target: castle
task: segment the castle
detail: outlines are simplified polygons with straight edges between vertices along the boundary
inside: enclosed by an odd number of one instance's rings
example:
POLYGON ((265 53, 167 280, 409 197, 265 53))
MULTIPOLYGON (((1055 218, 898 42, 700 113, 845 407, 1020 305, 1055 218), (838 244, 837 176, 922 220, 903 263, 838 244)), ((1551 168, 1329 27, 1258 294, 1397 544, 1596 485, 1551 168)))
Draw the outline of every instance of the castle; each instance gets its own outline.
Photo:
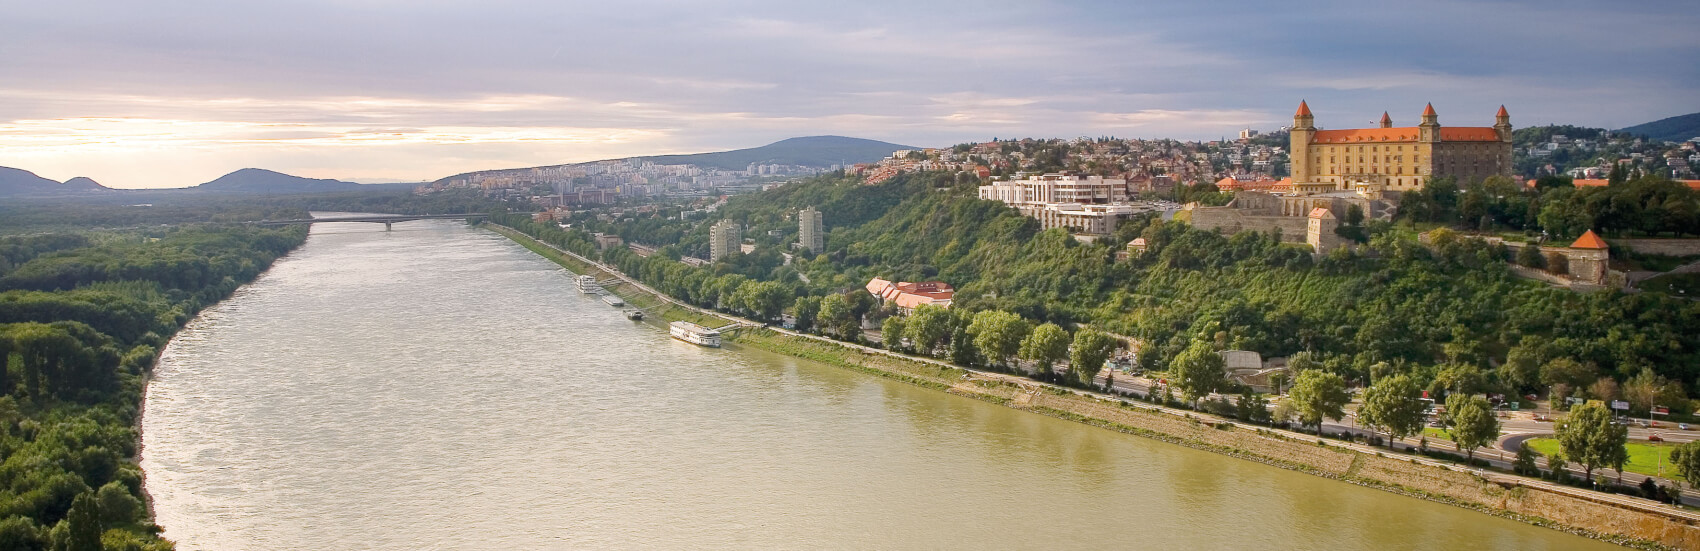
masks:
POLYGON ((1492 176, 1512 177, 1512 128, 1507 110, 1501 105, 1493 127, 1441 127, 1432 104, 1427 105, 1421 116, 1421 123, 1414 127, 1393 127, 1391 117, 1384 111, 1379 128, 1326 130, 1316 128, 1313 116, 1306 102, 1302 101, 1295 114, 1290 137, 1291 174, 1294 188, 1321 191, 1345 190, 1368 183, 1390 191, 1421 189, 1429 177, 1455 177, 1460 186, 1492 176))
POLYGON ((1384 111, 1379 128, 1332 130, 1317 129, 1308 104, 1302 100, 1295 114, 1290 138, 1291 178, 1256 190, 1217 183, 1222 190, 1236 189, 1233 200, 1223 208, 1186 205, 1184 217, 1196 227, 1232 233, 1247 230, 1278 232, 1285 241, 1309 243, 1318 254, 1349 245, 1333 232, 1354 206, 1366 219, 1389 219, 1395 213, 1402 191, 1421 189, 1430 177, 1454 177, 1461 186, 1493 176, 1512 176, 1512 128, 1507 110, 1501 105, 1493 127, 1441 127, 1432 103, 1425 108, 1419 126, 1393 127, 1391 117, 1384 111))

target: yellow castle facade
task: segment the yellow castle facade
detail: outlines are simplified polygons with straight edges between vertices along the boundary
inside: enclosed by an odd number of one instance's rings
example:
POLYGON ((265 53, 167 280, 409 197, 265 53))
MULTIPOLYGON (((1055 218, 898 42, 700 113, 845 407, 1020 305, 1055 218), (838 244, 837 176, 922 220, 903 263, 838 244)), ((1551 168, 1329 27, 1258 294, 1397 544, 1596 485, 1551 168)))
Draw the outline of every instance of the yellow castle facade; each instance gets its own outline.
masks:
POLYGON ((1323 188, 1338 190, 1354 189, 1363 184, 1391 191, 1421 189, 1429 177, 1455 176, 1460 186, 1492 176, 1512 177, 1512 129, 1507 111, 1501 106, 1492 127, 1441 127, 1432 103, 1425 108, 1419 125, 1412 127, 1393 127, 1390 115, 1384 113, 1379 128, 1328 130, 1318 130, 1308 104, 1302 101, 1295 115, 1290 138, 1291 175, 1294 188, 1319 191, 1323 188))

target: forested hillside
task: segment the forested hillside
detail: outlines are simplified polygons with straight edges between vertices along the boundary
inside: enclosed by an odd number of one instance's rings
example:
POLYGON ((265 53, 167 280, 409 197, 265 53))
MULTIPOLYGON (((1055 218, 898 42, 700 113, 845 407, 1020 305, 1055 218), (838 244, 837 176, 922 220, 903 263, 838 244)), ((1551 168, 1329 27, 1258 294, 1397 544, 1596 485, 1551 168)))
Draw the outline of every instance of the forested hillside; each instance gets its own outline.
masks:
MULTIPOLYGON (((1038 231, 1036 222, 999 203, 974 199, 973 184, 939 174, 909 174, 872 187, 847 179, 821 178, 733 199, 713 216, 668 220, 664 213, 630 222, 578 218, 570 231, 512 216, 501 221, 585 254, 597 254, 587 231, 611 232, 663 248, 664 254, 643 258, 621 248, 599 254, 664 291, 699 304, 776 320, 781 310, 797 315, 798 323, 846 338, 860 338, 848 316, 882 318, 859 288, 872 277, 912 281, 938 279, 959 287, 943 338, 889 342, 951 357, 977 357, 953 352, 974 333, 969 326, 984 312, 1014 312, 1027 331, 1042 323, 1094 327, 1142 342, 1141 364, 1163 370, 1191 345, 1252 350, 1271 356, 1303 355, 1315 365, 1363 383, 1385 374, 1409 374, 1427 388, 1605 394, 1638 377, 1668 393, 1700 383, 1700 305, 1656 294, 1577 293, 1518 279, 1510 274, 1506 249, 1469 239, 1442 238, 1432 247, 1421 246, 1402 224, 1370 223, 1364 254, 1339 253, 1315 260, 1307 247, 1282 244, 1273 236, 1249 232, 1226 237, 1173 222, 1142 220, 1124 224, 1112 239, 1084 245, 1061 230, 1038 231), (756 251, 698 269, 672 260, 684 249, 698 249, 708 226, 721 217, 741 221, 757 245, 756 251), (787 248, 796 238, 795 210, 816 205, 827 214, 826 252, 817 256, 787 248), (1126 262, 1115 263, 1114 253, 1135 237, 1145 237, 1150 250, 1126 262), (798 255, 784 266, 780 251, 798 255)), ((1559 234, 1577 233, 1591 226, 1614 233, 1674 231, 1693 233, 1692 219, 1652 226, 1621 222, 1646 219, 1645 208, 1687 210, 1695 198, 1681 187, 1650 180, 1595 190, 1572 190, 1557 183, 1524 196, 1494 195, 1491 182, 1430 200, 1422 219, 1471 226, 1537 228, 1548 204, 1560 212, 1574 205, 1578 213, 1559 234), (1614 209, 1642 209, 1638 216, 1613 215, 1614 209)))

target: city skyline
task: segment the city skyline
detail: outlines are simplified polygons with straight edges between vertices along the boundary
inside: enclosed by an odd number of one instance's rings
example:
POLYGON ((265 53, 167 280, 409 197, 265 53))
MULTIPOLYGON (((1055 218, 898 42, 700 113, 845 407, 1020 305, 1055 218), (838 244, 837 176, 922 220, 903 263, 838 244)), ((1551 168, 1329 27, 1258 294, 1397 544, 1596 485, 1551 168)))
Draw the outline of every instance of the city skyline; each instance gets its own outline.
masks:
POLYGON ((1424 104, 1433 101, 1444 125, 1487 126, 1504 103, 1517 127, 1560 123, 1616 128, 1700 110, 1691 97, 1700 80, 1690 61, 1700 49, 1691 17, 1673 2, 1601 7, 1586 3, 1435 3, 1368 10, 1356 5, 1174 7, 1100 3, 1006 4, 971 10, 905 3, 849 11, 769 3, 603 5, 307 2, 266 6, 183 3, 164 6, 118 4, 17 6, 0 26, 0 70, 13 77, 0 87, 0 163, 60 180, 86 175, 112 187, 181 187, 251 165, 320 179, 432 179, 466 171, 753 147, 793 136, 836 134, 932 148, 996 138, 1103 136, 1194 139, 1230 137, 1241 127, 1272 130, 1286 125, 1298 100, 1308 100, 1323 127, 1363 127, 1388 110, 1398 125, 1414 124, 1424 104))

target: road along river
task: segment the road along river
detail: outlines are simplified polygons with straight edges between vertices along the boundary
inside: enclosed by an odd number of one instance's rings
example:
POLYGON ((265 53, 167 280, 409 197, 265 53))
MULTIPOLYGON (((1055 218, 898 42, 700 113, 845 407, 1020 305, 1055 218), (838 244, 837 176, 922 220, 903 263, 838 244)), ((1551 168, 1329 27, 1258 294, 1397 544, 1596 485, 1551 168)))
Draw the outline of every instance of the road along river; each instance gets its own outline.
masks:
POLYGON ((626 320, 619 311, 573 289, 572 275, 497 234, 448 221, 418 221, 394 225, 318 224, 306 244, 223 304, 208 309, 167 347, 146 397, 143 463, 159 522, 183 550, 715 548, 1592 549, 1610 545, 1496 517, 1015 410, 806 361, 751 350, 699 348, 669 339, 663 329, 626 320))

